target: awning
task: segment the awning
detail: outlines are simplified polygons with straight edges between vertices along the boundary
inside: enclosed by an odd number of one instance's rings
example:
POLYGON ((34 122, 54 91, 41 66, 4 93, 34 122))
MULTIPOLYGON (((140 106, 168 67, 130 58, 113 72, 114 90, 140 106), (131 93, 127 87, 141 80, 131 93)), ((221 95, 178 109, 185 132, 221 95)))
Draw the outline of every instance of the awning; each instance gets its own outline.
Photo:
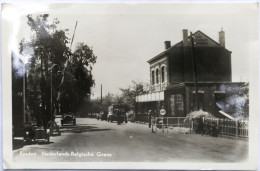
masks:
POLYGON ((163 101, 164 99, 164 91, 159 91, 161 92, 149 93, 137 96, 136 97, 136 102, 146 102, 159 101, 163 101))

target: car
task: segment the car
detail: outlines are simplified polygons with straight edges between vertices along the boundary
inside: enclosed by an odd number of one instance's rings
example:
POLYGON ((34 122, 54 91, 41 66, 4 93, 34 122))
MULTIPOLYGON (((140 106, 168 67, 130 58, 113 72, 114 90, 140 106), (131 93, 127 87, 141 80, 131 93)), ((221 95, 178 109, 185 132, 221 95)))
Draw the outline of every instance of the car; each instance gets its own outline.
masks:
POLYGON ((73 123, 71 124, 76 125, 76 118, 72 115, 63 115, 61 121, 61 123, 62 127, 64 124, 68 124, 73 123))
POLYGON ((47 141, 45 142, 49 143, 50 137, 50 129, 46 129, 42 126, 32 125, 26 125, 25 127, 24 136, 24 140, 27 144, 32 142, 33 139, 34 141, 34 143, 41 141, 47 141))
POLYGON ((42 127, 38 127, 35 129, 35 133, 34 140, 35 143, 43 140, 47 142, 48 144, 50 140, 50 129, 44 129, 43 125, 42 127))

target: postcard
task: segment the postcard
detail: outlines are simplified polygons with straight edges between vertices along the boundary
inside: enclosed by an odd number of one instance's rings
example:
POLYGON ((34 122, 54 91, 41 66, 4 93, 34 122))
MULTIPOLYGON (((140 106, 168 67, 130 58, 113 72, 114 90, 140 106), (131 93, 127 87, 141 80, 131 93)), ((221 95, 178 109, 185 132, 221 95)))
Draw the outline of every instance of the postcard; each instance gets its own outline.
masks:
POLYGON ((258 44, 259 2, 219 2, 209 3, 194 2, 190 3, 172 2, 132 2, 128 1, 104 2, 87 2, 69 3, 64 1, 57 3, 10 2, 2 4, 2 66, 2 89, 3 169, 147 169, 176 170, 180 169, 191 170, 256 170, 258 159, 258 61, 259 57, 258 44))

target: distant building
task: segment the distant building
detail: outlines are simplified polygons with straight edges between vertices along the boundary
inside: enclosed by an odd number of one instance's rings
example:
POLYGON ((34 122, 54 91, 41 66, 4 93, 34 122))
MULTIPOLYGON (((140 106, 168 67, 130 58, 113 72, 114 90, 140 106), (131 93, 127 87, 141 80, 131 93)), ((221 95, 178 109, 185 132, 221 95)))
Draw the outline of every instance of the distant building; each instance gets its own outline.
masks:
POLYGON ((196 94, 194 80, 195 72, 197 76, 197 89, 198 109, 203 109, 204 111, 208 111, 219 117, 222 117, 218 110, 235 113, 232 110, 232 105, 228 104, 227 99, 235 93, 242 92, 241 86, 245 83, 232 83, 231 52, 225 48, 225 33, 222 29, 219 33, 219 43, 215 41, 202 32, 198 31, 192 34, 194 41, 194 48, 192 48, 191 42, 191 38, 188 34, 188 30, 184 29, 183 32, 183 40, 172 46, 170 41, 164 41, 165 51, 150 59, 148 62, 150 66, 150 80, 149 93, 141 95, 136 97, 136 114, 145 114, 151 109, 153 109, 157 115, 160 108, 166 108, 166 116, 171 116, 182 117, 191 111, 195 110, 195 100, 196 94), (195 59, 196 68, 193 67, 192 54, 195 59))

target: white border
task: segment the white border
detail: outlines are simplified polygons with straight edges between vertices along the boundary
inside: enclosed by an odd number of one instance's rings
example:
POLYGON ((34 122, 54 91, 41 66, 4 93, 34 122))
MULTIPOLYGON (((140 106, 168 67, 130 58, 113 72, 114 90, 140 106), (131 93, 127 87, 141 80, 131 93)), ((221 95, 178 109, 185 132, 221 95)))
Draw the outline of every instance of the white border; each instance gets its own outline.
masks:
MULTIPOLYGON (((39 169, 86 169, 156 169, 190 169, 195 170, 199 169, 208 170, 255 170, 257 169, 257 163, 258 159, 257 155, 258 149, 258 120, 257 118, 259 109, 258 94, 259 96, 258 87, 258 61, 259 53, 258 48, 259 42, 250 42, 250 51, 255 57, 250 59, 250 112, 252 115, 250 119, 249 136, 249 160, 243 163, 184 163, 154 163, 140 162, 136 163, 128 162, 81 162, 48 162, 20 163, 13 162, 12 149, 12 124, 11 95, 12 94, 11 89, 11 56, 8 45, 10 44, 10 36, 12 33, 12 29, 7 21, 2 20, 2 90, 2 112, 3 116, 2 119, 3 129, 2 127, 3 135, 3 167, 6 169, 22 169, 20 168, 26 169, 30 168, 39 169)), ((61 1, 64 2, 72 2, 70 1, 61 1)), ((170 2, 168 1, 162 1, 165 2, 170 2)))

